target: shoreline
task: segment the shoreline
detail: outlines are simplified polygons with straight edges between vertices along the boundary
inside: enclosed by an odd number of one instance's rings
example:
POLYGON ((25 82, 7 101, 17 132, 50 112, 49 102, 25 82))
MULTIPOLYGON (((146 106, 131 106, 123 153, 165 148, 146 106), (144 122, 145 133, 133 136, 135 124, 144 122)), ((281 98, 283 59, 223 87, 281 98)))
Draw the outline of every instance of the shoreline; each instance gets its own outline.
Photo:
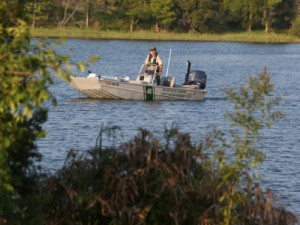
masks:
POLYGON ((199 42, 234 42, 257 43, 283 43, 300 43, 300 38, 295 37, 287 34, 279 33, 266 33, 263 31, 241 32, 232 33, 216 34, 206 34, 184 33, 167 33, 165 32, 157 33, 149 31, 122 32, 120 31, 100 31, 89 29, 63 28, 35 28, 29 30, 34 38, 54 38, 77 39, 105 40, 117 40, 140 41, 176 41, 199 42))

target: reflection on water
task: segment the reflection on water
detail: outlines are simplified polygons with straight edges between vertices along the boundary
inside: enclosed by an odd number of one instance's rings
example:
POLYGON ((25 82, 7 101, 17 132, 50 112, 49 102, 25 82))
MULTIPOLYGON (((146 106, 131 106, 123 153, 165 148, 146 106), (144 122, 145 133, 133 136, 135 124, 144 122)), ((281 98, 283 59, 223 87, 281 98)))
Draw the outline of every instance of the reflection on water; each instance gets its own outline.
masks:
MULTIPOLYGON (((85 60, 92 55, 99 54, 101 58, 99 62, 89 66, 89 69, 100 74, 123 76, 128 75, 131 79, 135 78, 140 66, 148 52, 149 47, 155 45, 164 62, 164 71, 166 71, 169 49, 173 50, 169 71, 169 76, 175 76, 177 84, 183 82, 186 69, 186 61, 191 60, 193 69, 203 70, 208 74, 207 87, 208 93, 206 99, 200 102, 176 101, 150 102, 139 101, 101 100, 89 99, 71 88, 68 84, 61 81, 56 81, 52 89, 58 100, 58 108, 50 108, 49 121, 43 126, 48 132, 48 136, 38 142, 40 149, 44 156, 44 165, 50 169, 57 169, 63 164, 67 151, 71 149, 86 150, 94 146, 102 125, 109 126, 116 125, 122 128, 118 141, 123 142, 131 140, 137 133, 140 127, 148 129, 158 138, 162 138, 165 127, 171 127, 174 123, 182 131, 190 134, 194 142, 201 142, 208 131, 209 125, 213 124, 224 130, 228 122, 224 119, 224 115, 227 110, 232 110, 231 106, 226 100, 223 89, 229 87, 237 87, 247 82, 248 75, 256 75, 262 71, 264 67, 268 67, 276 88, 276 95, 284 97, 279 109, 287 116, 278 120, 271 129, 263 132, 263 144, 262 148, 267 154, 267 159, 260 169, 261 178, 265 186, 280 194, 284 204, 299 214, 300 196, 299 188, 300 170, 300 154, 298 154, 300 143, 300 101, 299 97, 300 89, 299 73, 300 69, 300 44, 286 44, 272 45, 264 44, 180 42, 150 42, 77 40, 69 40, 59 51, 69 54, 75 62, 85 60), (73 48, 73 53, 68 49, 73 48)), ((112 140, 108 138, 103 145, 110 145, 112 140)), ((85 76, 85 73, 78 73, 79 76, 85 76)))

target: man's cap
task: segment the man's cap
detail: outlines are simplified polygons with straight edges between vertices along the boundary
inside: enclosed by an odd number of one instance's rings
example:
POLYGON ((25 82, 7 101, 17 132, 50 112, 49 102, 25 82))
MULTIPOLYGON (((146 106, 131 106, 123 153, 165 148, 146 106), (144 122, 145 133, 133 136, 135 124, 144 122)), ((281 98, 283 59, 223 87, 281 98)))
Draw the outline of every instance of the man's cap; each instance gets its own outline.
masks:
POLYGON ((152 47, 151 46, 150 51, 156 51, 156 47, 152 47))

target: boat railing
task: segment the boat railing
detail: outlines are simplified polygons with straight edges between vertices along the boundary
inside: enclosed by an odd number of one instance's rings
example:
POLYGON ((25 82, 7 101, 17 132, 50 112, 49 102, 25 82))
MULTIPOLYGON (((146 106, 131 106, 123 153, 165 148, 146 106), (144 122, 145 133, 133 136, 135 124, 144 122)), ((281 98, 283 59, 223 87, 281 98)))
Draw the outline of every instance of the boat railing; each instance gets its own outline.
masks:
MULTIPOLYGON (((141 80, 142 76, 144 80, 144 78, 150 78, 149 84, 153 85, 153 84, 155 80, 155 78, 157 74, 157 70, 158 68, 156 64, 142 64, 142 65, 139 72, 137 80, 138 79, 139 80, 141 80)), ((146 82, 146 79, 145 80, 146 82)))

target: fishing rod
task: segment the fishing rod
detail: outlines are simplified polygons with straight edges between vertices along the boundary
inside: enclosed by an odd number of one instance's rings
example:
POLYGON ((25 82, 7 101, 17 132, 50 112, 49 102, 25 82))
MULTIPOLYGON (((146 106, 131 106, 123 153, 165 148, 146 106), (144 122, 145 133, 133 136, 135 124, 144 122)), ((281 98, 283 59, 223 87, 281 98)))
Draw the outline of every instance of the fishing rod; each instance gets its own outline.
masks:
POLYGON ((167 77, 168 76, 169 66, 172 52, 172 49, 170 49, 169 55, 167 68, 165 76, 167 77))

